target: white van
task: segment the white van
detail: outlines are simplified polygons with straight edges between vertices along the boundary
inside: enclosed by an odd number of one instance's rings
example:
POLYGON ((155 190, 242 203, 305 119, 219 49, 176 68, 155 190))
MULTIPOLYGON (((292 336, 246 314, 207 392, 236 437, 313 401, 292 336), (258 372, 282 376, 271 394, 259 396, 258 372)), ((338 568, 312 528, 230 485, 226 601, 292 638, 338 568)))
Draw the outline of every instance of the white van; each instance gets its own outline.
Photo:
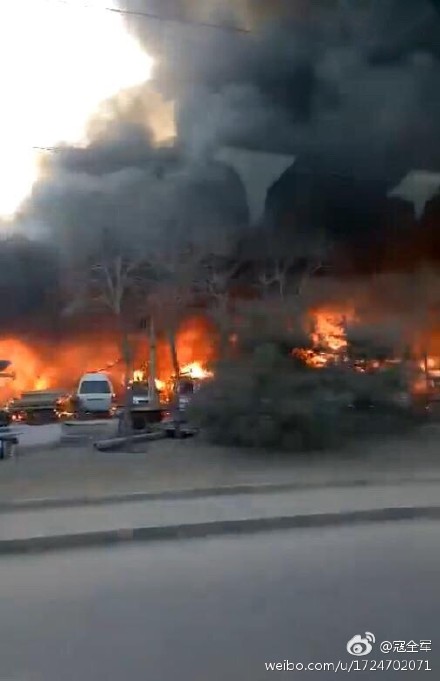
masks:
POLYGON ((108 377, 105 373, 89 373, 82 376, 80 380, 77 392, 78 407, 81 412, 95 413, 97 414, 110 413, 112 408, 114 396, 113 387, 108 377))

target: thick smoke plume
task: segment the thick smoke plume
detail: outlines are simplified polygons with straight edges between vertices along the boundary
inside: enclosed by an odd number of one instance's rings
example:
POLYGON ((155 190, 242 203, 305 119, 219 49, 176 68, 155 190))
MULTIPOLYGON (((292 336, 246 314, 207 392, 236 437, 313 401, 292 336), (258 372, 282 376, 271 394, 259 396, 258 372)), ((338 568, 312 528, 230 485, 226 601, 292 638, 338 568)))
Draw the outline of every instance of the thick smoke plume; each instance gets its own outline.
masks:
POLYGON ((293 0, 126 0, 120 5, 134 12, 154 13, 164 21, 128 14, 127 27, 156 59, 155 81, 117 96, 99 111, 90 124, 90 145, 84 149, 62 148, 55 153, 20 218, 22 229, 47 239, 60 251, 71 253, 90 248, 104 228, 123 238, 140 239, 150 231, 166 234, 175 221, 202 230, 219 230, 226 224, 237 231, 247 226, 248 216, 243 187, 233 169, 213 161, 214 154, 223 144, 292 155, 298 159, 271 200, 294 213, 313 215, 331 228, 342 229, 342 239, 361 227, 366 234, 376 222, 388 192, 412 169, 440 171, 440 97, 439 41, 440 16, 431 0, 329 1, 293 0), (307 200, 313 208, 320 201, 320 211, 308 211, 307 200), (224 29, 205 25, 218 23, 224 29))

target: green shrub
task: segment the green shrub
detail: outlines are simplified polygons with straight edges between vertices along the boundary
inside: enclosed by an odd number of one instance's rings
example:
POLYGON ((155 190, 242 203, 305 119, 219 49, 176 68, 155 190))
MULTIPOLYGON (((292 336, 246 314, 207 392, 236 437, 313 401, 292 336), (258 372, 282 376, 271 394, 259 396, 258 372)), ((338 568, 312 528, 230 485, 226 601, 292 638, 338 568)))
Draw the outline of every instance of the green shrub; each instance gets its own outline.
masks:
POLYGON ((209 440, 220 444, 271 449, 304 450, 330 448, 340 446, 351 438, 400 427, 406 416, 405 410, 396 405, 395 396, 404 386, 400 370, 395 368, 373 374, 359 373, 344 365, 315 369, 282 352, 278 344, 264 343, 256 347, 251 354, 218 366, 214 379, 206 383, 195 396, 188 415, 206 434, 209 440))

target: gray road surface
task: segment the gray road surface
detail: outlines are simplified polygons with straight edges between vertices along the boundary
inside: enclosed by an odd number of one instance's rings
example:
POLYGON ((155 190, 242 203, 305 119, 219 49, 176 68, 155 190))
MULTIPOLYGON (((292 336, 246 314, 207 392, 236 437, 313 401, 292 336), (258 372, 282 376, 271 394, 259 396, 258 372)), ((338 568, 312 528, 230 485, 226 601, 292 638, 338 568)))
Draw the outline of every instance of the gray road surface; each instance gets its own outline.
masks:
MULTIPOLYGON (((405 678, 438 678, 439 644, 439 617, 440 525, 431 521, 319 530, 300 530, 248 537, 220 538, 2 559, 0 565, 1 612, 0 637, 1 681, 258 681, 271 678, 320 679, 336 678, 334 672, 266 672, 264 663, 287 660, 300 663, 352 661, 344 647, 350 637, 370 630, 379 641, 432 639, 432 653, 392 655, 398 659, 428 659, 433 672, 409 672, 405 678)), ((375 679, 398 679, 404 672, 366 671, 354 678, 375 679)), ((376 648, 369 657, 376 660, 385 659, 376 648)))

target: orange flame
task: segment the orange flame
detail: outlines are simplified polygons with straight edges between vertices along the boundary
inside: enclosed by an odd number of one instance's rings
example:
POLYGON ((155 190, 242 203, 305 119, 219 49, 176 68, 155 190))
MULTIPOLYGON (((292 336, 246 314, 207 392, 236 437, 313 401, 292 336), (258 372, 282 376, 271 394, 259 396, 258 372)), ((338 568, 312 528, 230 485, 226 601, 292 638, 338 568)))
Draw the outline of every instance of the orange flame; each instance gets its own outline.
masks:
POLYGON ((353 308, 349 307, 339 309, 331 308, 322 308, 311 312, 313 330, 311 334, 311 339, 315 349, 304 351, 300 354, 310 366, 317 368, 322 368, 343 355, 347 347, 346 323, 356 321, 356 315, 353 308))
POLYGON ((324 309, 313 313, 314 321, 314 331, 312 334, 312 340, 315 346, 321 347, 326 350, 336 353, 343 351, 347 346, 345 327, 348 318, 353 319, 353 313, 349 314, 345 311, 328 310, 324 309))
POLYGON ((194 379, 204 379, 209 378, 213 376, 212 372, 205 370, 201 363, 197 362, 192 363, 185 366, 181 368, 181 373, 190 377, 194 379))
POLYGON ((11 370, 12 376, 9 378, 0 378, 0 396, 5 400, 10 398, 20 392, 30 390, 36 390, 40 380, 46 380, 42 378, 45 369, 44 362, 37 351, 22 341, 12 338, 7 338, 0 341, 0 358, 9 360, 11 363, 11 370))
MULTIPOLYGON (((57 389, 69 392, 74 390, 81 376, 86 372, 107 370, 118 393, 122 390, 124 366, 120 360, 121 352, 117 340, 108 335, 76 339, 48 346, 42 343, 29 343, 19 338, 9 338, 0 339, 0 359, 11 360, 10 374, 15 374, 15 378, 0 378, 0 404, 26 391, 35 390, 57 389)), ((185 321, 178 333, 176 342, 178 358, 181 366, 195 378, 201 377, 206 373, 206 367, 215 357, 215 338, 212 327, 203 318, 197 317, 185 321)), ((168 343, 160 338, 157 344, 157 387, 161 392, 167 386, 173 373, 172 359, 168 343)), ((145 373, 136 367, 144 366, 148 356, 147 336, 134 338, 135 354, 135 380, 143 380, 145 373)))

